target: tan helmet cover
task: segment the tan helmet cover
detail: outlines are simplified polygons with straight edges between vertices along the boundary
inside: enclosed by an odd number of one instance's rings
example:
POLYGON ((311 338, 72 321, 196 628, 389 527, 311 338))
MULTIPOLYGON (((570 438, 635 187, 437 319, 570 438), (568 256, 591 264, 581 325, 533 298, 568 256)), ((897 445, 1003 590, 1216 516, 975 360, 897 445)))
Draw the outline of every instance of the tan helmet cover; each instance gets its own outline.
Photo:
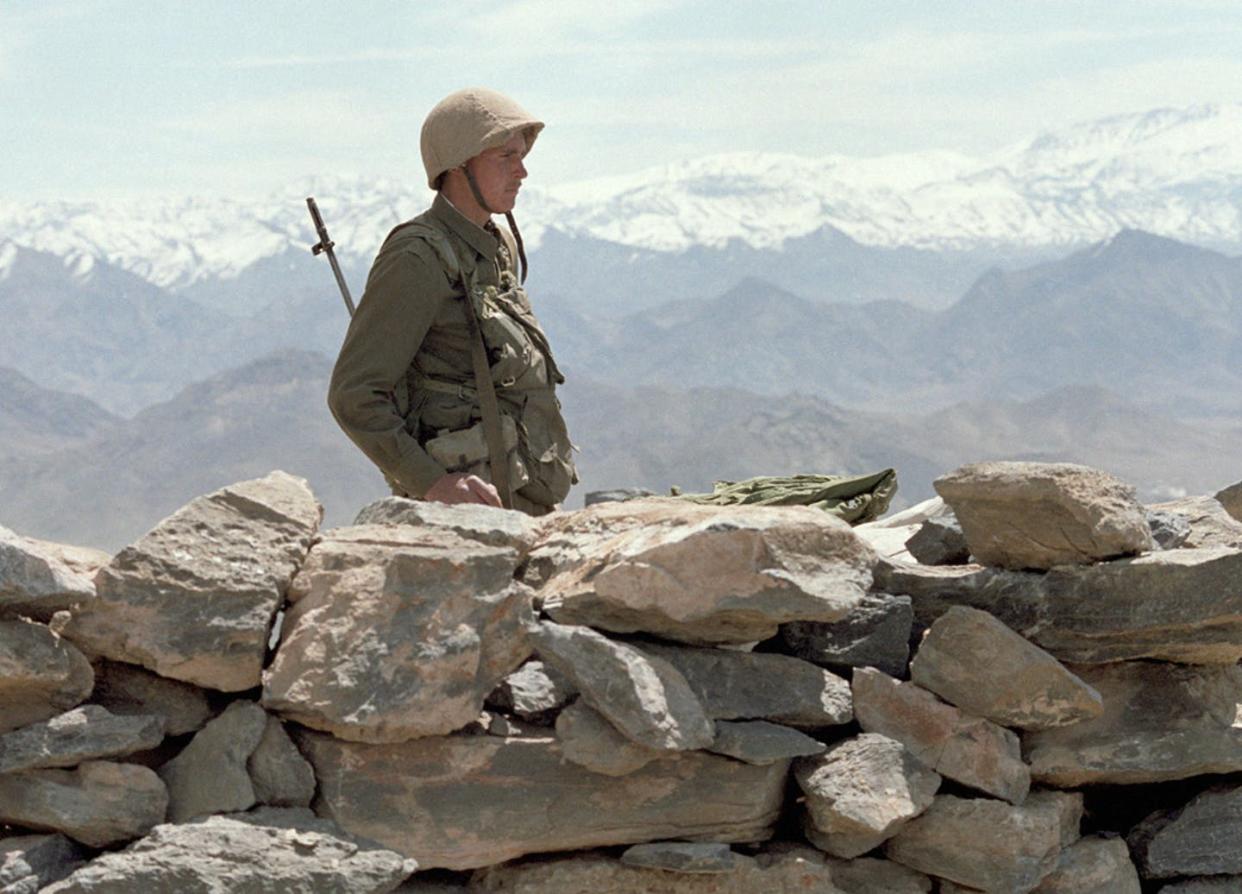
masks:
POLYGON ((429 113, 422 126, 420 147, 429 187, 435 190, 437 178, 446 171, 457 167, 485 150, 503 145, 517 132, 525 132, 528 151, 544 125, 513 100, 495 91, 485 88, 468 88, 453 93, 441 100, 429 113))

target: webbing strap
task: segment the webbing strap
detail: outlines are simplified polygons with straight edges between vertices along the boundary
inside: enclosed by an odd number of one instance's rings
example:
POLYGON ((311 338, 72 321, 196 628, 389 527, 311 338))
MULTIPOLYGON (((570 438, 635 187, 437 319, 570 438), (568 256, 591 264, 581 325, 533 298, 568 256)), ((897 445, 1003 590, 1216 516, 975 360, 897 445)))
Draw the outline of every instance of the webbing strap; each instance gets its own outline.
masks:
POLYGON ((461 279, 466 316, 471 335, 472 347, 472 359, 485 439, 487 443, 492 482, 500 497, 503 506, 507 509, 513 509, 513 498, 508 471, 508 453, 504 444, 498 405, 481 330, 469 286, 463 273, 461 279))

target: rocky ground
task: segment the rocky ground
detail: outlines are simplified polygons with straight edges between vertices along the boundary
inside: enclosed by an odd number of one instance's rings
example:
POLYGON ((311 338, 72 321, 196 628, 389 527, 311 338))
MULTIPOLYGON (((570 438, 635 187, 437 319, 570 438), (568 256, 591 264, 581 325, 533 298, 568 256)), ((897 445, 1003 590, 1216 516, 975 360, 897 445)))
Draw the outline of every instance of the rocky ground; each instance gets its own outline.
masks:
POLYGON ((963 467, 935 482, 940 496, 892 518, 854 528, 812 508, 708 507, 659 497, 609 502, 535 521, 516 513, 387 499, 365 508, 353 526, 320 531, 321 508, 303 480, 278 472, 197 498, 115 556, 0 532, 0 892, 540 892, 912 894, 930 892, 1242 892, 1242 483, 1208 496, 1143 507, 1126 484, 1095 470, 1066 464, 990 463, 963 467))

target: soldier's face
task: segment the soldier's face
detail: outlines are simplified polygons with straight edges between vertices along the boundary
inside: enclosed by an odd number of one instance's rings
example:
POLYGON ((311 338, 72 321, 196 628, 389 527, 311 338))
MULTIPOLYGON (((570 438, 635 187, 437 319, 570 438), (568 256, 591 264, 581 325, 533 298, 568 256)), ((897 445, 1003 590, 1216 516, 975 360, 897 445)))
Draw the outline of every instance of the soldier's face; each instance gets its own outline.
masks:
POLYGON ((502 213, 513 209, 522 180, 528 175, 523 160, 528 148, 525 136, 519 133, 510 138, 505 144, 485 151, 467 162, 482 195, 492 209, 502 213))

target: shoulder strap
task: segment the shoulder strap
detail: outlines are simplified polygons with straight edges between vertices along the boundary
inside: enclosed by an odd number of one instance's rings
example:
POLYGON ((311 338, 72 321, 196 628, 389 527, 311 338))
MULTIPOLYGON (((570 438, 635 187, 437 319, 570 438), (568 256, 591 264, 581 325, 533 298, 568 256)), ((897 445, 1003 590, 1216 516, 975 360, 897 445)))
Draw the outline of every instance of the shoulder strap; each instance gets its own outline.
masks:
POLYGON ((499 409, 484 342, 473 299, 471 286, 456 254, 446 235, 436 228, 420 222, 410 222, 407 226, 415 229, 415 233, 426 241, 436 253, 451 280, 455 279, 460 282, 463 292, 462 298, 470 334, 472 363, 482 419, 484 437, 487 444, 492 482, 506 510, 513 508, 513 497, 509 476, 508 452, 504 444, 499 409))

